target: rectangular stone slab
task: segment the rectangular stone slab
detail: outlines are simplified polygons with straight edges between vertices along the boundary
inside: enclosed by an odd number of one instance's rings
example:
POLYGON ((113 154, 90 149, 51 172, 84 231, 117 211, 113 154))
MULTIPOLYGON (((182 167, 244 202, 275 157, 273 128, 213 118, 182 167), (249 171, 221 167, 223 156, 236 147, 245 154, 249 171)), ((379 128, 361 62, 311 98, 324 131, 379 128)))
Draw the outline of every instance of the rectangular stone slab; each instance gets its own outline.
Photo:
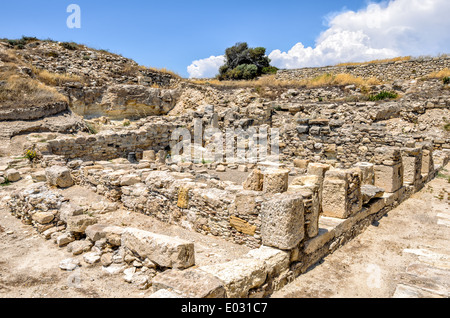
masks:
POLYGON ((195 264, 194 245, 193 243, 180 239, 132 228, 126 228, 123 233, 121 240, 122 246, 127 248, 133 252, 138 254, 143 259, 147 258, 162 267, 182 269, 189 268, 195 264))
POLYGON ((174 270, 168 270, 156 276, 152 281, 152 285, 155 292, 162 289, 167 289, 188 298, 225 298, 226 292, 222 282, 216 277, 198 269, 189 269, 184 271, 174 270))

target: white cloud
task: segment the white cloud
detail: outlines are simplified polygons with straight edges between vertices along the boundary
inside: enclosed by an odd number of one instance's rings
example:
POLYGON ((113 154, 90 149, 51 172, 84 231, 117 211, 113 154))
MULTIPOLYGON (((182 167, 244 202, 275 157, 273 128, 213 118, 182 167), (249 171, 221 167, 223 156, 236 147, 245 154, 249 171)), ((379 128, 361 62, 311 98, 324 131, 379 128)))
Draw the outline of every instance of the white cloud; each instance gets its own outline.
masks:
POLYGON ((215 77, 218 73, 220 67, 225 64, 225 58, 222 54, 222 56, 212 56, 208 58, 197 60, 187 67, 187 69, 190 78, 210 78, 215 77))
POLYGON ((297 43, 288 53, 275 50, 269 54, 273 65, 282 68, 294 68, 332 65, 344 62, 358 62, 409 55, 435 55, 439 53, 450 53, 450 21, 448 17, 450 12, 450 0, 395 0, 378 4, 373 3, 358 12, 350 11, 332 15, 328 22, 329 28, 318 37, 315 47, 306 47, 301 43, 297 43))

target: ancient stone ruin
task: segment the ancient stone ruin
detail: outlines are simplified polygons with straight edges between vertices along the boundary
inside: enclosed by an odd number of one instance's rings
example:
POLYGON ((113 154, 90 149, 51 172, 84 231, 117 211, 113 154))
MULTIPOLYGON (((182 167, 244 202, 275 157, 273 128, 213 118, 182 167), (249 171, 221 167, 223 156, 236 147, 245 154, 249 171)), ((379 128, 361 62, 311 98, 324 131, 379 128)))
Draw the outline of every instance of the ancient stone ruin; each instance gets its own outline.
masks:
MULTIPOLYGON (((358 87, 282 88, 267 88, 262 97, 254 88, 220 88, 174 79, 167 75, 152 81, 154 74, 145 74, 130 83, 106 83, 102 86, 79 86, 72 84, 60 88, 70 99, 70 116, 80 116, 96 127, 95 132, 86 130, 82 120, 69 130, 46 128, 4 132, 10 142, 20 135, 22 151, 35 154, 32 159, 4 155, 0 169, 0 182, 18 186, 4 196, 11 213, 36 230, 42 237, 71 252, 75 258, 61 261, 61 269, 70 271, 86 264, 98 266, 112 275, 122 275, 125 283, 133 283, 137 288, 151 291, 151 297, 194 297, 203 298, 265 297, 289 283, 328 254, 332 253, 422 188, 448 163, 450 154, 450 137, 441 124, 442 118, 449 115, 450 89, 438 79, 418 78, 449 66, 449 57, 367 66, 337 71, 351 71, 366 77, 382 75, 383 84, 372 87, 374 93, 386 90, 394 90, 402 97, 387 101, 363 101, 358 87), (247 249, 244 253, 227 261, 219 260, 209 263, 198 255, 196 242, 143 228, 117 225, 112 217, 119 210, 145 217, 146 223, 161 222, 247 249), (244 158, 233 152, 231 161, 223 157, 216 161, 219 147, 227 145, 225 139, 204 138, 198 143, 194 138, 196 129, 204 132, 211 128, 225 136, 228 129, 256 132, 240 139, 247 151, 244 158), (173 137, 177 129, 183 129, 189 137, 181 160, 177 160, 172 150, 181 139, 173 137), (264 152, 251 152, 255 134, 259 140, 276 129, 277 134, 258 144, 264 152), (275 140, 278 140, 278 162, 270 161, 275 140), (96 199, 89 201, 83 191, 94 194, 96 199), (418 72, 410 73, 403 71, 413 67, 418 72), (157 80, 161 88, 150 88, 157 80), (192 154, 196 151, 202 155, 196 158, 192 154)), ((336 71, 332 68, 280 71, 277 76, 289 78, 336 71)), ((0 117, 6 122, 11 117, 0 117)))

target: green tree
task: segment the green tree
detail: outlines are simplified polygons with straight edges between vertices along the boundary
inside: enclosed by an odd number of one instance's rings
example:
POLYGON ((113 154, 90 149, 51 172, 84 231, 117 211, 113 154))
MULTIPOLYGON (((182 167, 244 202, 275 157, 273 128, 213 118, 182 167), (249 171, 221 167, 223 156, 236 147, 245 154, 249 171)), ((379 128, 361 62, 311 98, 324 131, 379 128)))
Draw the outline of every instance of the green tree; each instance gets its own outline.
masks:
POLYGON ((239 80, 243 79, 248 80, 253 79, 264 74, 272 74, 277 72, 277 68, 270 66, 270 60, 266 55, 266 49, 262 47, 249 48, 247 43, 238 43, 232 47, 226 49, 225 53, 226 63, 219 70, 218 80, 239 80))

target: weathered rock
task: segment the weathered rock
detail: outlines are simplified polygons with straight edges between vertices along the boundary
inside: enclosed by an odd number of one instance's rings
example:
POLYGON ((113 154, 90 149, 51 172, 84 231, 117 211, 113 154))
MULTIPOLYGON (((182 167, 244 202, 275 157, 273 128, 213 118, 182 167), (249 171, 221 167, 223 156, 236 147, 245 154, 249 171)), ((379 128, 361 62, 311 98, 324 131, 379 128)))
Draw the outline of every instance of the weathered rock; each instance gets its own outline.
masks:
POLYGON ((75 240, 73 236, 68 233, 64 233, 62 234, 57 236, 56 241, 56 242, 59 247, 63 247, 67 245, 75 240))
POLYGON ((57 166, 53 166, 48 168, 45 170, 47 180, 50 185, 55 186, 62 188, 66 188, 70 187, 74 185, 74 182, 70 173, 70 171, 67 167, 57 166))
POLYGON ((373 185, 375 181, 374 178, 375 178, 374 165, 370 163, 364 162, 359 162, 353 166, 359 169, 360 169, 362 173, 362 177, 361 184, 366 185, 373 185))
POLYGON ((246 255, 248 257, 261 260, 265 262, 266 266, 266 270, 270 276, 274 276, 278 275, 284 271, 289 268, 290 258, 290 254, 289 252, 265 246, 261 246, 260 248, 252 250, 246 255))
POLYGON ((90 264, 94 264, 100 261, 101 257, 101 255, 95 252, 89 252, 91 253, 87 253, 83 256, 83 260, 87 263, 90 264))
POLYGON ((92 245, 92 244, 90 241, 86 240, 78 240, 80 241, 75 241, 68 244, 67 249, 67 251, 72 253, 74 255, 79 255, 83 253, 87 252, 91 249, 92 245))
POLYGON ((60 219, 65 222, 67 223, 68 219, 74 216, 82 215, 84 211, 81 207, 71 202, 65 202, 61 205, 60 214, 60 219))
POLYGON ((189 269, 184 271, 172 270, 166 271, 153 278, 152 283, 155 292, 162 289, 171 291, 188 298, 225 298, 226 294, 226 291, 223 285, 223 282, 216 277, 204 271, 197 269, 189 269))
POLYGON ((368 203, 371 199, 377 198, 381 198, 382 197, 384 193, 384 189, 375 186, 369 185, 362 185, 361 188, 361 192, 363 203, 364 204, 368 203))
POLYGON ((21 175, 20 172, 15 169, 8 169, 7 171, 6 169, 4 176, 5 174, 6 179, 11 182, 16 182, 20 180, 21 179, 21 175))
POLYGON ((299 244, 303 239, 305 235, 304 230, 304 206, 300 195, 289 193, 275 195, 263 202, 261 208, 261 229, 262 243, 267 246, 274 247, 281 249, 288 250, 293 248, 299 244))
POLYGON ((403 167, 402 163, 399 163, 391 166, 383 165, 377 165, 374 167, 375 171, 375 186, 382 188, 388 193, 392 193, 398 190, 402 187, 403 183, 403 167))
POLYGON ((67 259, 66 259, 60 262, 59 267, 60 269, 68 271, 72 271, 76 269, 76 268, 80 266, 80 264, 79 260, 71 258, 67 259))
POLYGON ((95 224, 87 227, 85 231, 87 237, 94 242, 96 242, 100 240, 101 239, 105 238, 105 234, 104 229, 109 226, 108 225, 102 224, 95 224))
POLYGON ((143 259, 148 258, 157 264, 162 267, 182 269, 191 267, 195 264, 194 249, 194 244, 183 240, 140 230, 131 228, 128 228, 123 232, 121 241, 122 246, 136 253, 143 259))
POLYGON ((247 178, 245 182, 243 184, 243 189, 246 190, 259 191, 263 191, 264 177, 260 169, 254 169, 247 178))
POLYGON ((283 169, 268 169, 264 174, 263 191, 268 194, 282 193, 287 191, 288 187, 289 174, 289 170, 283 169))
POLYGON ((293 162, 295 167, 302 169, 307 169, 310 162, 310 160, 298 159, 294 159, 294 161, 293 162))
POLYGON ((51 212, 38 212, 34 214, 33 213, 32 219, 36 222, 40 224, 47 224, 51 223, 54 219, 55 217, 53 213, 51 212))
POLYGON ((222 282, 226 290, 226 298, 246 298, 250 289, 256 288, 262 285, 267 278, 266 265, 264 261, 258 259, 248 258, 242 258, 244 259, 239 259, 225 263, 200 267, 199 269, 216 277, 222 282))
POLYGON ((67 223, 67 230, 74 233, 84 233, 88 226, 95 224, 98 222, 96 218, 88 216, 89 215, 77 215, 79 216, 75 216, 68 218, 67 223))
POLYGON ((322 208, 324 216, 345 219, 361 210, 362 206, 361 187, 361 170, 357 169, 341 170, 331 170, 327 172, 323 183, 322 202, 322 208))

